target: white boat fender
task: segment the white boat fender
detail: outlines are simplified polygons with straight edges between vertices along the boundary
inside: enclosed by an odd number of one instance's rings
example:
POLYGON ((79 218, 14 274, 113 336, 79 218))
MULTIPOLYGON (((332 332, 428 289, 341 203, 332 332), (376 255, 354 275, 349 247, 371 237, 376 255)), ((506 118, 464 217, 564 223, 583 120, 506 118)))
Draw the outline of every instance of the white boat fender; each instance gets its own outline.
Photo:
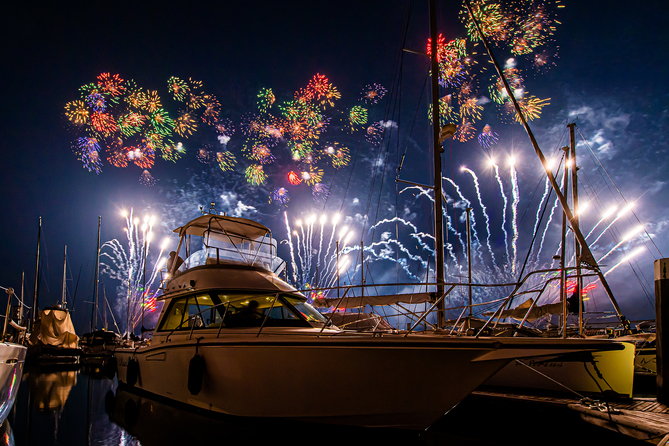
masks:
POLYGON ((134 386, 137 382, 139 374, 139 364, 137 358, 130 358, 128 361, 126 375, 126 383, 130 386, 134 386))
POLYGON ((198 352, 199 343, 202 338, 197 338, 196 349, 195 355, 191 359, 189 363, 187 388, 192 395, 198 395, 202 388, 205 369, 206 367, 204 359, 198 352))

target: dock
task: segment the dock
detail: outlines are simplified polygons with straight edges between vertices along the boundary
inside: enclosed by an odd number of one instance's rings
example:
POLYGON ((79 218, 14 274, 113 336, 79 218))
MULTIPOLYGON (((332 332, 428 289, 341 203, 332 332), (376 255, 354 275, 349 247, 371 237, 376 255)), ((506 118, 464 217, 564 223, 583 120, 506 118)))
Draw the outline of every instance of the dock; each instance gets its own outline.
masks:
POLYGON ((542 404, 548 406, 561 407, 579 414, 582 419, 594 425, 614 431, 631 438, 662 446, 669 445, 669 406, 659 402, 653 397, 635 397, 631 398, 605 401, 587 397, 583 398, 554 395, 540 395, 527 393, 517 390, 480 389, 472 393, 473 397, 489 399, 542 404))

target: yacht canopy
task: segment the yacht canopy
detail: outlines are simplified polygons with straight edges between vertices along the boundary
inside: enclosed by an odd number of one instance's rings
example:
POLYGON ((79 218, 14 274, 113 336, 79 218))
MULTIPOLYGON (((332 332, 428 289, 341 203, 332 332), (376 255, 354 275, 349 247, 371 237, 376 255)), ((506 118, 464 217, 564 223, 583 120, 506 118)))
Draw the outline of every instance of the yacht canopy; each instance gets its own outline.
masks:
POLYGON ((374 306, 380 306, 391 305, 400 303, 407 304, 417 304, 431 301, 433 293, 427 292, 421 292, 423 293, 403 294, 379 295, 373 296, 361 296, 345 297, 342 299, 336 297, 332 298, 315 298, 312 304, 316 307, 329 307, 336 306, 340 308, 361 308, 367 305, 374 306))
POLYGON ((209 230, 230 235, 234 235, 253 240, 271 233, 269 229, 263 225, 252 220, 236 217, 223 216, 212 214, 205 214, 174 230, 173 233, 178 233, 180 237, 185 235, 204 236, 209 230))

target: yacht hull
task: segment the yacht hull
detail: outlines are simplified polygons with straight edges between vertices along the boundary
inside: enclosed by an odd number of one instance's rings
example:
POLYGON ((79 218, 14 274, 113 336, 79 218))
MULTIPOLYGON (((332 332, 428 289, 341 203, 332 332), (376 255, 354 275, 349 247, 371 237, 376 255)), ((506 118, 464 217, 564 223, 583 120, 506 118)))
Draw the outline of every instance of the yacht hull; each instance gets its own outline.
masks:
POLYGON ((22 377, 25 361, 27 349, 22 345, 4 342, 0 344, 0 424, 5 420, 14 403, 22 377))
POLYGON ((117 349, 115 353, 119 383, 133 384, 138 389, 206 410, 242 417, 278 417, 318 422, 373 427, 391 427, 409 429, 425 429, 456 405, 477 387, 515 357, 532 356, 547 350, 583 349, 569 344, 546 341, 529 346, 527 341, 431 337, 366 337, 264 336, 257 337, 224 337, 200 340, 174 339, 169 342, 138 349, 117 349), (204 360, 201 390, 195 395, 189 391, 189 363, 197 352, 204 360), (137 360, 136 380, 128 375, 128 363, 137 360))

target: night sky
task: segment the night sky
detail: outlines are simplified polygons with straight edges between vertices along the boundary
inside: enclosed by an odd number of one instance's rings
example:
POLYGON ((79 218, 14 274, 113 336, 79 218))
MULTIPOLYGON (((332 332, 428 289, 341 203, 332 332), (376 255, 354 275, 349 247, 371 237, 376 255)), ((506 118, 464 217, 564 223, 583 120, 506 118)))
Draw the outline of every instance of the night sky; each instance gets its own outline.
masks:
MULTIPOLYGON (((33 299, 38 217, 42 217, 40 308, 60 301, 64 244, 68 246, 68 299, 71 303, 76 289, 73 318, 80 334, 89 330, 98 216, 102 217, 102 242, 124 238, 121 210, 134 208, 136 216, 156 215, 157 244, 176 227, 199 214, 198 206, 216 202, 216 210, 255 219, 271 228, 279 241, 286 239, 285 210, 293 227, 297 218, 339 212, 357 232, 351 245, 359 243, 363 225, 365 245, 396 236, 394 223, 369 232, 372 222, 399 216, 411 221, 419 231, 431 232, 430 202, 408 190, 396 197, 395 178, 399 156, 408 151, 401 178, 425 184, 432 182, 426 102, 430 87, 423 91, 429 60, 423 56, 400 51, 409 9, 405 48, 423 53, 428 35, 427 2, 372 1, 306 2, 117 2, 51 2, 14 2, 2 16, 3 91, 1 152, 2 258, 0 286, 21 289, 21 271, 25 271, 26 298, 33 299), (103 71, 136 81, 139 86, 159 92, 167 111, 174 115, 178 108, 166 89, 170 76, 198 79, 222 103, 221 114, 238 125, 244 113, 257 112, 256 97, 261 88, 273 88, 278 103, 289 99, 317 73, 326 75, 342 94, 337 106, 342 111, 358 104, 362 87, 377 82, 390 90, 386 98, 370 109, 370 121, 394 122, 381 147, 372 147, 358 134, 340 136, 357 162, 339 170, 326 166, 323 181, 332 190, 327 202, 314 202, 306 185, 291 189, 285 178, 291 158, 277 154, 277 164, 267 167, 268 181, 263 187, 246 184, 242 166, 229 173, 199 162, 194 155, 204 144, 219 145, 214 132, 202 130, 182 141, 187 153, 175 164, 156 157, 153 188, 139 184, 140 168, 117 169, 105 162, 99 175, 84 169, 71 148, 78 135, 64 116, 64 104, 79 98, 79 86, 93 82, 103 71), (280 186, 287 187, 292 197, 286 208, 267 201, 273 189, 280 186), (401 84, 397 82, 400 56, 403 60, 401 84)), ((606 174, 596 168, 595 154, 653 239, 656 248, 643 233, 606 258, 604 272, 639 245, 646 249, 633 260, 634 270, 625 263, 608 277, 625 314, 634 321, 653 317, 653 260, 668 255, 667 137, 669 133, 666 7, 662 2, 564 1, 556 16, 560 22, 549 46, 558 54, 548 72, 525 71, 526 90, 551 102, 531 125, 545 154, 552 155, 565 144, 565 123, 577 121, 583 200, 593 202, 591 213, 582 217, 585 233, 601 218, 597 215, 622 200, 606 174)), ((486 151, 476 141, 446 143, 443 174, 454 179, 473 206, 483 259, 477 279, 496 270, 486 247, 485 221, 471 177, 459 169, 464 165, 476 172, 490 219, 491 243, 499 266, 505 250, 501 194, 486 155, 495 155, 511 203, 510 175, 505 158, 516 156, 520 199, 518 206, 518 257, 521 264, 531 242, 536 213, 544 188, 541 166, 522 127, 500 118, 496 105, 487 101, 491 68, 477 45, 479 64, 488 66, 486 77, 479 79, 478 95, 484 108, 477 129, 488 123, 499 135, 499 143, 486 151)), ((439 2, 439 30, 448 40, 467 35, 458 17, 460 2, 439 2)), ((620 218, 592 249, 598 259, 639 223, 630 214, 620 218)), ((412 281, 391 262, 369 259, 374 282, 412 281)), ((541 259, 548 264, 558 245, 559 217, 556 212, 541 259)), ((455 204, 461 232, 462 202, 445 181, 451 215, 455 204)), ((238 129, 228 145, 245 167, 248 163, 239 152, 245 138, 238 129)), ((397 237, 414 254, 428 258, 401 227, 397 237)), ((416 261, 407 260, 411 272, 424 280, 425 272, 416 261)), ((102 275, 108 297, 113 298, 117 284, 102 275)), ((511 55, 499 46, 495 54, 503 62, 511 55)), ((596 310, 610 310, 600 292, 596 310)), ((287 243, 282 243, 279 253, 288 261, 287 243)), ((334 118, 328 132, 342 130, 334 118)), ((386 244, 392 258, 398 251, 386 244)), ((511 234, 509 208, 506 229, 511 234)))

